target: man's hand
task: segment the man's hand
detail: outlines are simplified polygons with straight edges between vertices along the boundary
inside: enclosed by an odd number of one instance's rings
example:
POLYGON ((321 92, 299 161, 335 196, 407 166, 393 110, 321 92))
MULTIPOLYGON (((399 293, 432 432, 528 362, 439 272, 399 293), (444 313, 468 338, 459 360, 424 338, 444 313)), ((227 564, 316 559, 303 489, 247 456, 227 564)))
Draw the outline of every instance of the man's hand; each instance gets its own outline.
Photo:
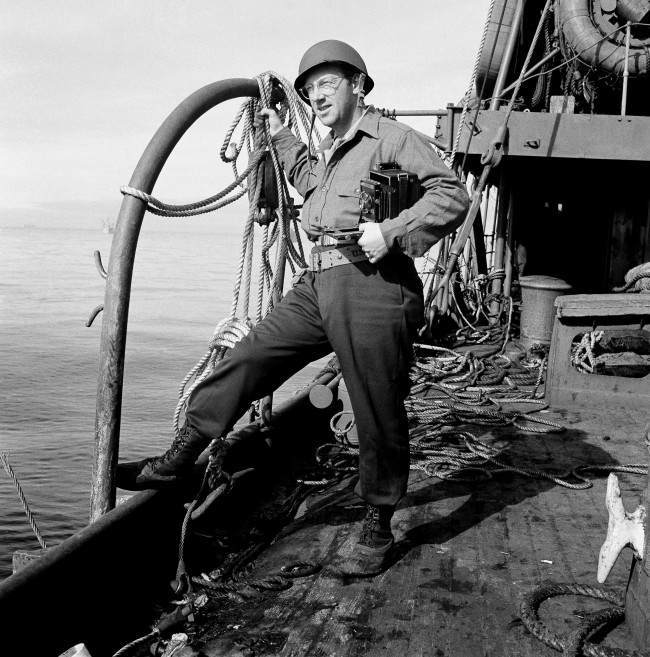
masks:
POLYGON ((269 125, 269 129, 271 137, 278 133, 284 127, 278 115, 275 110, 268 108, 263 108, 255 115, 254 124, 255 128, 258 129, 262 128, 264 121, 268 119, 269 125))
POLYGON ((374 264, 387 255, 389 250, 382 233, 379 224, 371 222, 366 222, 359 225, 362 234, 358 241, 358 243, 368 257, 369 261, 374 264))

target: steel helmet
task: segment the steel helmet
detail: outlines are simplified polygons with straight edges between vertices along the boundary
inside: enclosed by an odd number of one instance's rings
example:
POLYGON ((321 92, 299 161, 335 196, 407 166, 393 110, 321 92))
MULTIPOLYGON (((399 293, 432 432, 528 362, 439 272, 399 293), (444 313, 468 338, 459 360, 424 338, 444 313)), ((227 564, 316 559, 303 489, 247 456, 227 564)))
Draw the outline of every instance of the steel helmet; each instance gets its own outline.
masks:
POLYGON ((365 75, 364 94, 369 93, 374 86, 374 82, 367 73, 366 65, 357 51, 347 43, 337 40, 325 40, 315 44, 306 51, 300 62, 298 75, 293 86, 300 95, 300 89, 304 84, 309 72, 313 69, 323 64, 342 64, 352 68, 365 75))

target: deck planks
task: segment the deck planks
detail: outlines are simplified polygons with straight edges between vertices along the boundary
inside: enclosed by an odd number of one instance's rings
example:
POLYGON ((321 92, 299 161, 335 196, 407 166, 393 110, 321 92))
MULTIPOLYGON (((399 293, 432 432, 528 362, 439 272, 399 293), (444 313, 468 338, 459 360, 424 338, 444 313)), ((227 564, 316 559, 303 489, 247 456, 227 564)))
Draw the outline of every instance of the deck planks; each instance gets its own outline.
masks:
MULTIPOLYGON (((548 481, 508 475, 473 483, 440 482, 413 470, 408 493, 396 512, 396 561, 385 573, 372 579, 343 582, 326 571, 295 582, 291 589, 245 605, 238 612, 243 620, 238 630, 225 628, 203 648, 207 655, 264 655, 326 657, 389 656, 408 657, 515 657, 542 657, 558 654, 528 635, 518 618, 521 596, 545 581, 596 585, 597 555, 607 529, 604 476, 595 479, 592 489, 572 491, 548 481), (276 636, 276 642, 254 643, 252 636, 276 636)), ((586 463, 643 463, 648 457, 640 439, 645 418, 642 412, 611 409, 604 413, 585 409, 546 415, 565 423, 569 429, 564 434, 543 436, 507 430, 498 435, 512 444, 509 455, 519 463, 558 470, 586 463)), ((340 493, 340 499, 321 511, 306 514, 286 529, 258 562, 253 575, 260 577, 277 571, 281 565, 300 559, 327 563, 354 534, 364 512, 346 489, 340 493)), ((554 630, 564 632, 575 626, 581 615, 600 606, 586 599, 570 596, 545 603, 541 614, 554 630)), ((642 477, 621 475, 621 487, 627 508, 635 508, 644 483, 642 477)), ((616 564, 606 585, 624 592, 631 558, 628 551, 616 564)), ((631 649, 630 638, 623 625, 607 636, 607 645, 631 649)))

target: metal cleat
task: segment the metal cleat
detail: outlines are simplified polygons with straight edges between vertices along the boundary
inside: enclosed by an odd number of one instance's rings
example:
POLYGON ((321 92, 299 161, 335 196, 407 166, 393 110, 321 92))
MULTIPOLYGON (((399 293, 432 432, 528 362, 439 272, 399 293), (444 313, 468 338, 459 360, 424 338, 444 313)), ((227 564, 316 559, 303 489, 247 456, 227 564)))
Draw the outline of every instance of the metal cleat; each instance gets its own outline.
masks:
POLYGON ((609 473, 606 496, 606 504, 609 514, 607 537, 600 550, 597 577, 598 583, 604 583, 620 553, 626 545, 631 545, 635 552, 635 556, 639 559, 643 558, 645 546, 645 532, 644 525, 646 514, 646 508, 640 504, 633 513, 626 512, 622 502, 618 479, 615 474, 609 473))

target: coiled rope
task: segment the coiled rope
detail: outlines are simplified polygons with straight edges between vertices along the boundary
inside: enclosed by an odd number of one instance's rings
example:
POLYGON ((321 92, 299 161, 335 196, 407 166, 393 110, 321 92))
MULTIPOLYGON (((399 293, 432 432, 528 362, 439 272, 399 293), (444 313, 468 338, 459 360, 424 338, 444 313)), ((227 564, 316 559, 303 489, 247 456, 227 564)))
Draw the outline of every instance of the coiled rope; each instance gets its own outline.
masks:
POLYGON ((630 651, 593 644, 586 640, 589 635, 599 628, 621 620, 624 616, 624 602, 619 594, 604 588, 586 586, 575 584, 549 584, 539 587, 524 597, 520 607, 520 617, 527 630, 539 640, 568 657, 576 657, 583 655, 590 657, 647 657, 648 652, 630 651), (589 617, 577 630, 563 637, 552 633, 539 618, 538 610, 543 601, 562 595, 574 595, 593 598, 610 602, 614 607, 597 612, 589 617))
POLYGON ((262 129, 256 129, 255 118, 261 107, 277 107, 280 118, 297 137, 308 143, 310 154, 314 149, 314 138, 321 140, 307 110, 288 80, 273 71, 268 71, 257 76, 259 98, 248 98, 240 107, 227 131, 219 152, 222 162, 232 165, 234 181, 217 194, 196 202, 180 205, 166 203, 149 194, 125 185, 119 190, 124 194, 133 196, 147 203, 148 212, 165 217, 190 217, 218 210, 248 194, 249 210, 243 230, 239 264, 233 291, 230 315, 216 325, 209 343, 208 350, 187 374, 179 386, 178 401, 173 418, 174 435, 178 437, 181 431, 181 417, 193 392, 213 371, 226 352, 247 335, 254 323, 258 323, 273 307, 282 296, 286 262, 293 273, 299 268, 306 268, 305 256, 298 229, 298 218, 270 134, 268 125, 265 121, 262 129), (275 220, 257 209, 263 187, 259 166, 268 152, 275 175, 278 203, 275 220), (262 225, 261 251, 255 312, 251 309, 254 239, 256 222, 262 225), (248 153, 248 162, 240 174, 237 158, 244 152, 248 153), (270 250, 276 245, 276 263, 271 265, 270 250), (291 240, 292 231, 296 238, 296 245, 291 240))
MULTIPOLYGON (((510 473, 534 479, 545 479, 570 490, 584 490, 592 487, 593 483, 587 475, 617 472, 645 475, 648 469, 646 464, 586 465, 560 472, 522 465, 504 459, 510 446, 493 446, 466 429, 466 425, 476 425, 490 428, 511 426, 525 433, 542 435, 564 431, 564 426, 536 414, 549 406, 539 395, 547 364, 547 357, 515 361, 501 352, 481 358, 470 352, 462 353, 440 346, 416 345, 417 358, 411 371, 412 387, 405 404, 409 420, 411 468, 442 480, 465 481, 488 480, 499 474, 510 473), (511 404, 527 407, 526 411, 509 408, 511 404)), ((337 443, 323 445, 317 450, 316 459, 329 479, 314 481, 315 486, 355 472, 358 446, 346 437, 354 425, 352 411, 342 410, 331 418, 330 425, 337 443)))
POLYGON ((593 373, 596 363, 593 352, 594 348, 602 338, 604 334, 603 330, 597 331, 587 331, 582 337, 580 341, 571 351, 571 364, 583 373, 593 373))
POLYGON ((622 286, 613 288, 613 292, 646 292, 650 291, 650 263, 644 263, 633 268, 628 271, 625 276, 625 281, 622 286))
POLYGON ((14 485, 30 526, 38 542, 42 549, 46 549, 47 547, 46 543, 38 527, 33 513, 30 508, 19 481, 9 461, 7 454, 3 452, 0 452, 0 460, 6 473, 11 479, 14 485))

